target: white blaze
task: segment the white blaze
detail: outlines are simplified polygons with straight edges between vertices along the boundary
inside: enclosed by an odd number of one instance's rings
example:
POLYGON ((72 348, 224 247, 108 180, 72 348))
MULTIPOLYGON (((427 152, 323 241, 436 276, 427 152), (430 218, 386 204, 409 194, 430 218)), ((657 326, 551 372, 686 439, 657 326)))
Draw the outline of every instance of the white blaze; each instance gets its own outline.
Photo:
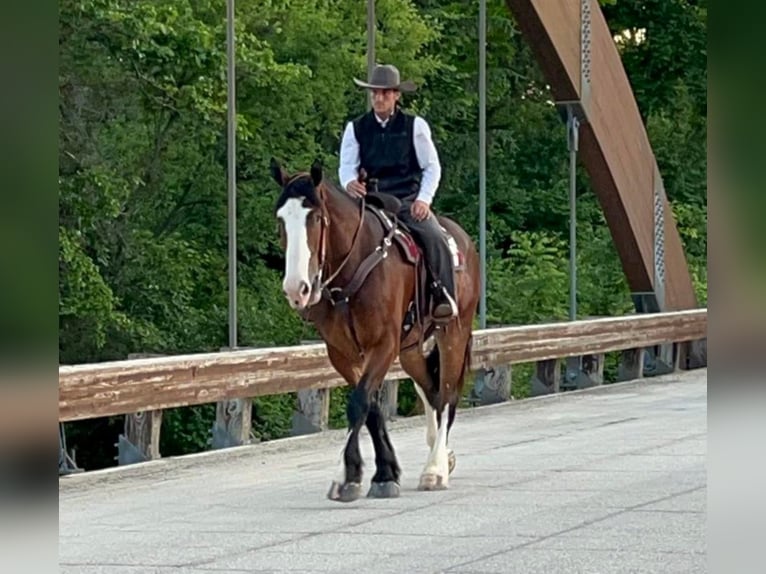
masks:
POLYGON ((286 236, 286 267, 283 288, 289 293, 294 290, 299 290, 302 282, 310 285, 309 266, 311 253, 309 248, 306 224, 308 214, 311 210, 303 205, 303 198, 290 198, 277 212, 277 216, 283 220, 286 236))

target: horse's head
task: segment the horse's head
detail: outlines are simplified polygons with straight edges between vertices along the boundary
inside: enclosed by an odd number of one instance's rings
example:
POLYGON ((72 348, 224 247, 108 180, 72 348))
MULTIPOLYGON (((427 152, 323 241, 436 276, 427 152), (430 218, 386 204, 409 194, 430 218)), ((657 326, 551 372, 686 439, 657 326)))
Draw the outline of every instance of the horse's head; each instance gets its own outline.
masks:
POLYGON ((313 164, 309 173, 300 173, 289 176, 273 157, 271 163, 271 174, 282 190, 276 204, 275 210, 279 225, 282 247, 285 252, 286 265, 283 283, 283 291, 291 307, 300 311, 317 303, 321 298, 321 283, 326 247, 327 216, 323 201, 324 191, 320 185, 322 181, 322 167, 317 161, 313 164))

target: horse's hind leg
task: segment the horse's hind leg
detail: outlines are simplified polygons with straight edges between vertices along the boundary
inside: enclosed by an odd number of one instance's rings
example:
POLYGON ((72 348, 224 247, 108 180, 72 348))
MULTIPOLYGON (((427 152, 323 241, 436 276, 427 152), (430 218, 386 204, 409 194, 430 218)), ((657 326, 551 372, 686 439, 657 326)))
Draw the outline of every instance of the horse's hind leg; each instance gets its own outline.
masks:
MULTIPOLYGON (((438 393, 434 390, 431 397, 427 397, 420 385, 415 384, 415 389, 421 400, 424 406, 424 411, 426 422, 426 443, 430 450, 433 448, 437 437, 440 416, 437 412, 438 404, 438 393)), ((447 446, 449 474, 453 473, 456 463, 456 458, 453 450, 447 446)), ((451 405, 450 410, 450 428, 454 415, 455 409, 451 405)), ((447 437, 447 443, 449 446, 449 434, 447 437)))
POLYGON ((423 404, 426 423, 426 443, 431 449, 436 439, 438 428, 438 419, 435 407, 438 407, 438 392, 439 382, 438 377, 439 363, 438 350, 435 346, 428 358, 422 356, 419 349, 407 351, 400 356, 400 362, 404 370, 414 380, 414 387, 423 404))
POLYGON ((429 448, 432 448, 436 439, 438 428, 438 424, 436 411, 432 405, 432 403, 436 397, 428 398, 421 385, 416 383, 414 387, 424 406, 424 411, 426 422, 426 443, 429 448))
POLYGON ((385 419, 377 401, 373 401, 370 406, 366 422, 367 427, 370 433, 374 446, 376 458, 376 472, 372 479, 371 487, 368 493, 368 497, 377 498, 391 498, 398 497, 400 492, 399 479, 401 471, 389 436, 386 428, 385 419))
POLYGON ((438 353, 438 395, 433 402, 433 406, 436 411, 438 428, 426 465, 421 475, 419 490, 439 490, 448 488, 449 476, 455 465, 455 455, 448 447, 448 434, 454 420, 463 385, 465 373, 470 366, 470 354, 471 336, 463 333, 454 326, 450 326, 447 331, 439 336, 437 348, 431 353, 438 353))

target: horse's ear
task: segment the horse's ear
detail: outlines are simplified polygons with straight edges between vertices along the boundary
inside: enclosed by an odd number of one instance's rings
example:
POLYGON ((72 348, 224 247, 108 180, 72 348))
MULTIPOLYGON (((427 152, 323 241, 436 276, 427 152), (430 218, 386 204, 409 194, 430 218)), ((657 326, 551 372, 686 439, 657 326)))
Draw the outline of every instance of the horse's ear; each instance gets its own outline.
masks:
POLYGON ((276 159, 273 156, 270 161, 270 168, 271 174, 274 179, 282 188, 287 179, 287 174, 276 159))
POLYGON ((311 172, 311 177, 315 187, 319 186, 323 176, 321 163, 318 159, 314 161, 311 167, 310 174, 311 172))

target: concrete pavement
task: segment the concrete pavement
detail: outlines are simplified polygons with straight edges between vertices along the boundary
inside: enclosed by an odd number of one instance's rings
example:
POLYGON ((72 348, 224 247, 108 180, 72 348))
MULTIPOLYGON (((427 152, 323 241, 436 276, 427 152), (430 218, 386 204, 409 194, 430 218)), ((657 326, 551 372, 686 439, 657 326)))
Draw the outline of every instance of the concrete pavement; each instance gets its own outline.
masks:
MULTIPOLYGON (((405 573, 418 572, 491 573, 689 573, 706 571, 706 526, 707 370, 700 370, 573 393, 459 412, 450 439, 458 460, 447 492, 417 492, 416 487, 427 453, 423 418, 401 419, 390 425, 393 442, 404 471, 401 498, 389 500, 361 500, 344 506, 324 498, 333 477, 345 433, 340 431, 60 478, 60 572, 92 574, 266 572, 302 572, 405 573)), ((362 446, 366 464, 365 493, 374 467, 371 442, 365 433, 362 446)))

